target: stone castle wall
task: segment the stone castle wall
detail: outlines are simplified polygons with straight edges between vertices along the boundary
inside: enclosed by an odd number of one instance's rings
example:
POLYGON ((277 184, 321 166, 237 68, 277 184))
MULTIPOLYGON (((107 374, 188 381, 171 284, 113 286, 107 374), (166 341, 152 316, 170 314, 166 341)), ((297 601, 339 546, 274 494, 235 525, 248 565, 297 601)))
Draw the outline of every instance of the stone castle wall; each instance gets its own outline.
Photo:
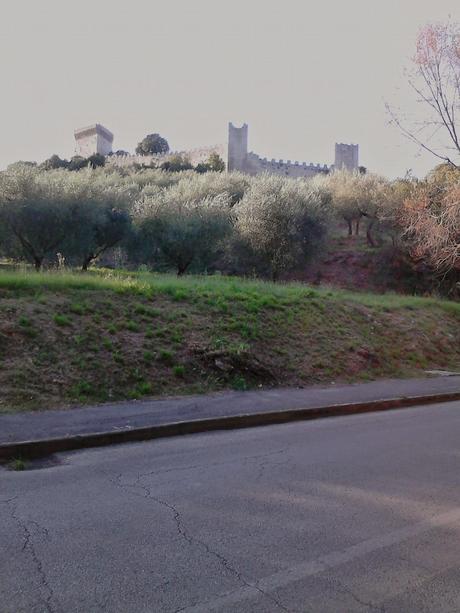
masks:
POLYGON ((224 145, 213 145, 215 146, 204 147, 186 151, 179 151, 169 152, 165 154, 147 155, 112 155, 107 157, 105 164, 126 168, 137 164, 143 166, 159 166, 163 163, 169 160, 174 156, 179 155, 183 156, 189 160, 192 165, 196 166, 197 164, 206 162, 211 153, 216 153, 226 161, 226 149, 224 145))
POLYGON ((345 168, 351 171, 358 169, 358 145, 341 143, 335 145, 335 162, 332 166, 287 160, 288 161, 263 158, 252 152, 248 152, 248 125, 244 124, 239 129, 230 122, 228 128, 228 162, 227 167, 229 171, 238 171, 252 175, 256 175, 265 172, 295 178, 309 178, 319 174, 326 174, 335 168, 345 168))
POLYGON ((252 152, 248 152, 244 170, 249 174, 254 175, 266 172, 270 174, 276 174, 296 178, 309 178, 321 173, 326 174, 331 170, 327 165, 314 164, 310 163, 294 161, 295 162, 263 158, 252 152))
POLYGON ((353 171, 358 169, 359 148, 357 144, 336 143, 334 164, 330 166, 323 164, 316 164, 287 160, 288 161, 263 158, 257 154, 248 151, 248 125, 244 124, 239 129, 230 122, 228 126, 228 146, 217 145, 185 151, 178 151, 162 154, 142 156, 138 155, 110 155, 113 136, 109 131, 99 124, 76 131, 75 135, 81 155, 87 157, 97 151, 107 156, 106 163, 113 166, 126 168, 137 164, 141 166, 159 166, 176 155, 185 156, 193 166, 207 161, 211 153, 216 153, 224 160, 228 171, 238 171, 252 175, 260 174, 265 172, 295 178, 309 178, 319 174, 326 174, 334 169, 345 169, 353 171))

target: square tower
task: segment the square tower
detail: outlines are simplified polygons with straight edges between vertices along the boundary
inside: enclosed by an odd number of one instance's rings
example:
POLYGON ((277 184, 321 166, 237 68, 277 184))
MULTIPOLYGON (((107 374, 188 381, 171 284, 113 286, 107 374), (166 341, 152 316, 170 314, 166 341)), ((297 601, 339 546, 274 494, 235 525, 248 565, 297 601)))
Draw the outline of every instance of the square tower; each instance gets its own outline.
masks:
POLYGON ((227 167, 228 171, 238 171, 245 172, 247 169, 248 147, 248 125, 244 123, 241 128, 236 127, 230 122, 228 126, 228 148, 227 167))
POLYGON ((113 134, 107 129, 100 124, 96 124, 75 130, 76 150, 76 154, 86 158, 97 153, 105 156, 112 152, 113 134))
POLYGON ((350 171, 354 171, 358 169, 359 159, 359 147, 357 144, 335 143, 335 158, 334 167, 336 170, 340 170, 344 169, 350 171))

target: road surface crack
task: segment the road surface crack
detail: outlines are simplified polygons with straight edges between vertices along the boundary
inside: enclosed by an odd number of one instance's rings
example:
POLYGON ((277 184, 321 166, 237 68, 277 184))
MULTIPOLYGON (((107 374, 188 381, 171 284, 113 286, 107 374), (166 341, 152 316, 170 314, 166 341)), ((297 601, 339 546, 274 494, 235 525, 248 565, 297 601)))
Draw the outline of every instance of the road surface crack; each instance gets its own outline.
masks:
MULTIPOLYGON (((217 551, 213 549, 205 542, 189 534, 184 525, 181 514, 176 507, 167 501, 157 497, 152 494, 151 489, 141 483, 141 480, 149 474, 139 474, 134 483, 121 483, 121 479, 122 475, 115 476, 115 480, 111 479, 112 483, 121 488, 137 488, 142 491, 141 497, 151 500, 169 510, 173 517, 178 534, 182 538, 191 546, 198 546, 205 550, 206 554, 215 557, 225 569, 235 576, 241 584, 258 592, 263 596, 270 600, 282 610, 289 613, 289 610, 277 599, 260 588, 256 583, 252 583, 246 580, 236 568, 221 554, 217 551)), ((187 606, 174 612, 178 613, 192 605, 187 606)), ((193 606, 201 604, 197 602, 193 606)))
MULTIPOLYGON (((173 472, 177 472, 201 469, 202 468, 212 468, 222 466, 227 466, 230 464, 234 465, 235 460, 227 460, 229 461, 213 462, 202 464, 195 464, 151 471, 140 474, 140 477, 149 477, 173 472)), ((240 461, 243 463, 253 460, 259 460, 286 453, 287 449, 280 449, 282 450, 272 451, 261 454, 256 454, 242 457, 240 461)))
POLYGON ((10 515, 15 521, 23 533, 23 542, 21 550, 29 553, 37 572, 39 579, 39 583, 45 593, 45 597, 41 599, 47 613, 55 613, 56 610, 52 603, 54 597, 54 593, 49 583, 41 560, 37 553, 34 545, 32 533, 28 525, 28 523, 33 525, 44 534, 47 539, 50 537, 47 529, 39 525, 36 521, 31 520, 27 523, 17 514, 17 506, 13 504, 14 499, 11 499, 5 502, 9 503, 10 509, 10 515))

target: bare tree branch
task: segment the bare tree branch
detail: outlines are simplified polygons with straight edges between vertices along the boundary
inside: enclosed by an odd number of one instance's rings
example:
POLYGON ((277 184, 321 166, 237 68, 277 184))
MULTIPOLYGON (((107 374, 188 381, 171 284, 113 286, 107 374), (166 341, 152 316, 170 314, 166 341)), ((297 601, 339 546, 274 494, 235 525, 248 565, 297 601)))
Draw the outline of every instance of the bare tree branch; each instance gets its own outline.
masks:
POLYGON ((415 130, 413 121, 412 126, 392 109, 387 102, 386 107, 392 121, 406 137, 431 154, 456 168, 460 168, 460 147, 459 128, 455 122, 460 101, 460 26, 449 21, 447 24, 429 24, 420 31, 417 41, 416 53, 413 59, 414 66, 408 78, 408 84, 416 94, 420 103, 430 110, 432 117, 427 117, 423 120, 419 129, 415 130), (431 142, 437 130, 428 139, 424 133, 431 124, 439 127, 447 142, 442 142, 437 146, 431 142), (448 150, 455 151, 455 156, 449 155, 448 150))

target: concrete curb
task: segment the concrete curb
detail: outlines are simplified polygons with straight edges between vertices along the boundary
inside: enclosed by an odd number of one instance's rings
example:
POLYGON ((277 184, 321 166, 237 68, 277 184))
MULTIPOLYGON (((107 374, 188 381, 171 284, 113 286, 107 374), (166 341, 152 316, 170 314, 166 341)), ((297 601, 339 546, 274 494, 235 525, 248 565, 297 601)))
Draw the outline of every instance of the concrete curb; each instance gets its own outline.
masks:
POLYGON ((380 411, 460 400, 460 391, 448 393, 419 396, 408 396, 390 399, 356 403, 336 404, 322 407, 302 408, 199 419, 123 430, 116 430, 37 440, 32 440, 0 444, 0 462, 6 462, 15 458, 32 459, 46 456, 54 453, 133 442, 218 430, 237 429, 338 416, 380 411))

